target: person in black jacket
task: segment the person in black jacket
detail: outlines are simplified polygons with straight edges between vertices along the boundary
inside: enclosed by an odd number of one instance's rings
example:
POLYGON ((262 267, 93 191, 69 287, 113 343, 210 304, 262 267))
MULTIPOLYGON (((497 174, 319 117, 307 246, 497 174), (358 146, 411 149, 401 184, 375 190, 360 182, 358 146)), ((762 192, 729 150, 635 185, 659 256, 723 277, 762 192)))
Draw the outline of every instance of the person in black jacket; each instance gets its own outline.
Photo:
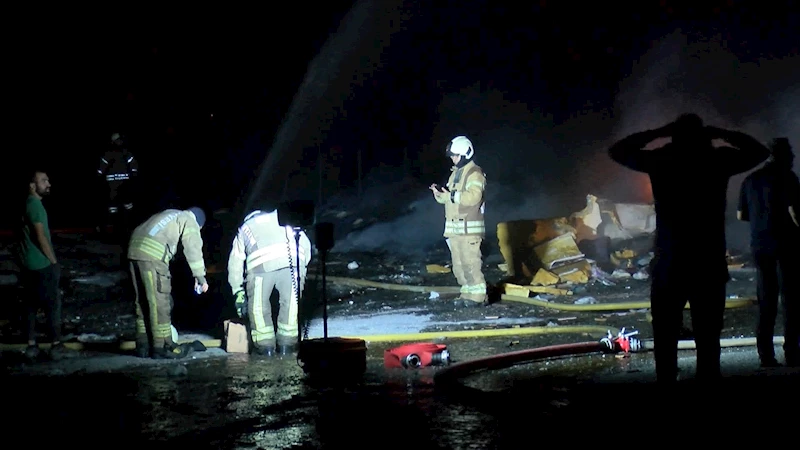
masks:
POLYGON ((720 377, 720 340, 726 295, 726 285, 729 280, 726 257, 725 215, 729 177, 751 169, 769 157, 769 150, 755 139, 743 133, 704 125, 702 119, 694 114, 684 114, 674 122, 660 128, 636 133, 619 141, 609 149, 609 155, 616 162, 633 170, 649 174, 656 209, 655 255, 651 263, 651 305, 657 382, 674 383, 677 379, 677 346, 685 304, 690 301, 697 353, 697 380, 712 380, 720 377), (704 270, 705 275, 701 281, 693 282, 685 276, 688 267, 704 270), (672 142, 653 150, 644 150, 652 140, 670 137, 672 142), (713 147, 714 139, 723 139, 729 146, 713 147))
POLYGON ((770 146, 771 154, 769 162, 746 177, 741 186, 737 215, 740 220, 750 222, 751 248, 757 271, 757 293, 759 305, 759 320, 756 332, 758 353, 763 367, 774 367, 779 365, 775 357, 773 338, 774 328, 778 310, 779 293, 783 295, 784 318, 784 352, 786 364, 792 366, 800 366, 800 319, 797 309, 800 305, 800 286, 796 277, 800 266, 797 262, 797 252, 800 248, 800 221, 797 214, 800 210, 800 182, 797 175, 793 172, 794 154, 787 138, 776 138, 770 146))

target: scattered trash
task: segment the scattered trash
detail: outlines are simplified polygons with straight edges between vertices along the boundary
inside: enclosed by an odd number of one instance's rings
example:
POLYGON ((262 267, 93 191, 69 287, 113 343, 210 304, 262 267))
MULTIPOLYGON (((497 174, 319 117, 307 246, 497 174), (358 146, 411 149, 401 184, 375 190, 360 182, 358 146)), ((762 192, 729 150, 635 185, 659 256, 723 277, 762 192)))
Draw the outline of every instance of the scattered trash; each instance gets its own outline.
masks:
POLYGON ((435 291, 431 291, 429 297, 430 300, 437 299, 440 297, 439 293, 435 291))
POLYGON ((606 286, 614 286, 617 284, 611 280, 610 275, 598 267, 593 265, 592 270, 592 277, 598 281, 602 284, 606 286))
POLYGON ((637 280, 645 280, 649 279, 649 274, 644 270, 640 270, 633 275, 633 278, 637 280))
POLYGON ((357 262, 353 261, 349 263, 348 262, 347 268, 351 270, 359 269, 358 268, 359 266, 357 262))
POLYGON ((429 264, 425 266, 428 273, 434 273, 443 274, 450 273, 451 269, 447 267, 441 265, 435 264, 429 264))
POLYGON ((655 255, 651 252, 646 256, 641 258, 637 261, 637 265, 641 266, 642 267, 647 266, 651 263, 652 259, 655 255))
POLYGON ((580 305, 593 304, 597 304, 598 302, 594 297, 588 296, 587 297, 583 297, 574 301, 574 304, 580 305))
POLYGON ((108 288, 116 285, 127 275, 123 272, 109 272, 107 273, 100 273, 86 277, 76 278, 72 280, 77 283, 93 285, 108 288))
POLYGON ((110 343, 114 342, 118 340, 118 335, 101 335, 94 333, 86 333, 78 336, 77 338, 78 342, 85 343, 110 343))
POLYGON ((616 269, 612 272, 611 277, 615 279, 622 279, 631 278, 631 274, 626 271, 622 269, 616 269))

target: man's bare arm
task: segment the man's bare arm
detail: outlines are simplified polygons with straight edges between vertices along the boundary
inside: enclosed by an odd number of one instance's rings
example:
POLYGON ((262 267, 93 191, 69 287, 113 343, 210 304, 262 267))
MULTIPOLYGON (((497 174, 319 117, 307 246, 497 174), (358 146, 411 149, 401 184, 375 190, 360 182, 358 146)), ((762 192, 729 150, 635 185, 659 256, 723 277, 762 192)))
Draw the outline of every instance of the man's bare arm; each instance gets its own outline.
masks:
POLYGON ((735 149, 727 148, 735 154, 730 157, 726 155, 725 159, 732 175, 745 172, 755 167, 764 161, 769 157, 770 153, 769 149, 754 138, 744 133, 736 131, 722 129, 717 127, 707 126, 706 130, 710 133, 712 138, 717 138, 722 139, 734 147, 735 149))
POLYGON ((53 264, 57 264, 57 260, 54 251, 49 242, 47 238, 43 224, 38 222, 33 224, 36 232, 37 241, 41 250, 50 261, 53 264))
POLYGON ((615 143, 608 151, 610 158, 619 164, 636 171, 643 172, 649 172, 653 166, 653 153, 642 149, 654 140, 664 136, 665 133, 663 129, 658 129, 635 133, 615 143))
POLYGON ((788 207, 789 213, 793 221, 796 226, 800 227, 800 222, 799 224, 798 219, 795 210, 793 206, 790 206, 788 207))

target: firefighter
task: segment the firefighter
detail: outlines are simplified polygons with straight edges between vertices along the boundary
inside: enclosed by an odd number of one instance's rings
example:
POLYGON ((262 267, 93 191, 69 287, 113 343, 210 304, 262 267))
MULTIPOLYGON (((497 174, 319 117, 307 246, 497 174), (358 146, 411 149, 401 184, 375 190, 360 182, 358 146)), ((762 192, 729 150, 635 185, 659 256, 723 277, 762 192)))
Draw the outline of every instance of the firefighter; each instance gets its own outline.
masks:
POLYGON ((445 206, 445 215, 444 236, 451 253, 453 274, 461 287, 461 294, 458 300, 464 300, 464 305, 468 306, 488 302, 487 288, 482 269, 481 245, 485 234, 484 214, 485 206, 484 195, 486 180, 483 170, 473 161, 474 149, 470 140, 464 136, 457 136, 446 146, 446 154, 451 158, 453 165, 447 185, 443 187, 433 183, 430 188, 436 201, 445 206))
POLYGON ((190 352, 190 347, 177 345, 173 340, 171 329, 171 306, 172 308, 170 262, 176 254, 179 242, 183 248, 183 252, 195 281, 195 289, 199 292, 206 292, 208 288, 203 253, 203 242, 200 231, 205 221, 205 215, 202 209, 193 206, 187 210, 167 209, 152 216, 133 230, 128 249, 128 256, 136 300, 136 344, 137 354, 142 358, 151 357, 158 359, 174 359, 186 357, 190 352))
POLYGON ((301 230, 279 224, 277 210, 255 210, 246 216, 234 239, 228 263, 228 281, 234 296, 238 317, 248 317, 254 352, 273 357, 276 351, 283 355, 292 353, 298 340, 298 313, 297 270, 300 269, 300 294, 305 283, 307 269, 311 256, 311 245, 307 235, 301 230), (270 298, 274 288, 279 294, 279 312, 277 320, 277 334, 274 326, 270 298), (299 264, 295 232, 299 234, 299 264))
POLYGON ((135 158, 128 150, 122 136, 118 133, 113 133, 111 137, 111 145, 101 158, 97 172, 105 181, 107 189, 107 208, 104 226, 111 225, 114 236, 124 244, 127 240, 132 210, 134 206, 133 187, 134 178, 138 175, 138 164, 135 158))

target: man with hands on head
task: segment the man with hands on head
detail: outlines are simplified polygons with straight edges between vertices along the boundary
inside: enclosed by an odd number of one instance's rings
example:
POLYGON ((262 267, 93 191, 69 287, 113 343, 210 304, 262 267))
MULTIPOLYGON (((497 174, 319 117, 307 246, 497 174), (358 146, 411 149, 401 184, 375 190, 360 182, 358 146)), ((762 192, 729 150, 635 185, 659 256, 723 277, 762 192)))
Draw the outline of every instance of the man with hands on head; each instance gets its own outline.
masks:
POLYGON ((677 378, 677 346, 685 305, 689 301, 697 351, 697 380, 714 380, 720 376, 720 341, 726 294, 726 285, 729 280, 726 256, 725 216, 728 184, 731 176, 750 170, 769 156, 769 150, 755 139, 743 133, 705 125, 700 117, 694 114, 683 114, 675 121, 660 128, 635 133, 615 143, 609 150, 610 157, 623 166, 650 175, 656 213, 655 256, 651 263, 651 299, 657 380, 661 383, 673 384, 677 378), (688 287, 684 278, 684 269, 690 262, 692 266, 706 268, 707 279, 688 287), (645 150, 646 146, 658 138, 671 138, 672 142, 653 150, 645 150), (713 147, 712 140, 724 140, 729 145, 713 147))

